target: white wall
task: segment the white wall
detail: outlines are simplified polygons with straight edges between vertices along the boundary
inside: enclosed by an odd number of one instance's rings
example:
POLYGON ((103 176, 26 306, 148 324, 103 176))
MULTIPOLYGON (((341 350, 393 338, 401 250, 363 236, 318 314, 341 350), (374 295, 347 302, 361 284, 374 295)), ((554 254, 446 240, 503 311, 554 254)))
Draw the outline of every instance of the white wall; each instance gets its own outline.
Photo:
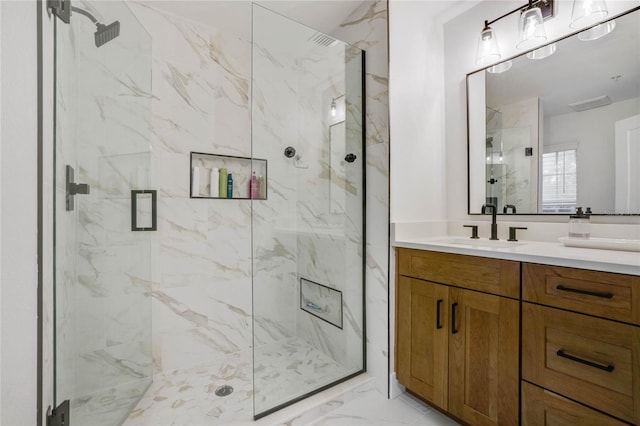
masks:
POLYGON ((407 222, 445 219, 445 204, 444 167, 445 163, 444 134, 444 70, 442 66, 444 55, 442 26, 437 23, 435 15, 441 7, 440 2, 389 1, 390 49, 390 129, 392 142, 390 155, 391 167, 390 185, 391 191, 391 222, 407 222))
POLYGON ((614 122, 637 115, 640 99, 634 98, 596 109, 545 117, 545 147, 551 147, 572 142, 578 142, 577 161, 578 185, 577 190, 577 206, 591 206, 593 211, 600 212, 613 213, 615 209, 615 139, 614 122))
MULTIPOLYGON (((476 51, 478 39, 484 20, 491 20, 521 5, 522 1, 499 1, 495 0, 482 2, 466 12, 445 23, 444 28, 446 119, 445 133, 446 137, 446 174, 447 216, 449 220, 458 220, 467 219, 467 150, 465 80, 466 74, 479 68, 475 63, 476 51)), ((495 23, 491 27, 496 31, 503 60, 520 52, 515 47, 517 36, 517 13, 495 23)), ((556 0, 556 16, 545 23, 548 42, 573 32, 568 26, 573 0, 556 0)), ((638 1, 614 1, 607 1, 610 15, 615 15, 638 5, 638 1)))
POLYGON ((0 371, 1 409, 0 425, 36 425, 36 313, 37 269, 36 264, 37 182, 36 163, 37 127, 36 2, 2 1, 0 5, 1 14, 0 37, 1 41, 0 56, 1 71, 0 90, 1 96, 0 167, 0 177, 2 200, 2 214, 0 220, 1 248, 0 254, 2 298, 0 311, 1 355, 0 371))

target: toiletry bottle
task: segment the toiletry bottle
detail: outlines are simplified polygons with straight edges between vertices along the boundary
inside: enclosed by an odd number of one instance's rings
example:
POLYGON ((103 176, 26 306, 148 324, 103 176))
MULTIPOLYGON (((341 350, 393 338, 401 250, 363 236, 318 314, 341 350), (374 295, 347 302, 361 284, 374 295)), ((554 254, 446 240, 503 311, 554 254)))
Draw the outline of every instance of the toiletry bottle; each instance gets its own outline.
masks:
POLYGON ((588 213, 583 212, 582 207, 577 207, 576 214, 570 216, 569 225, 569 237, 578 238, 590 238, 590 208, 588 208, 588 213))
POLYGON ((200 174, 200 170, 199 167, 193 167, 192 171, 191 190, 192 191, 191 196, 194 197, 198 197, 199 195, 200 174))
POLYGON ((258 179, 258 184, 259 188, 258 193, 258 197, 263 200, 266 199, 266 182, 263 176, 261 174, 258 179))
POLYGON ((215 167, 211 169, 210 178, 210 197, 214 198, 218 198, 219 196, 219 169, 215 167))
POLYGON ((227 169, 225 168, 220 168, 219 171, 219 198, 227 198, 227 169))
POLYGON ((255 172, 254 170, 250 179, 249 186, 249 190, 250 198, 253 199, 258 199, 259 197, 259 182, 255 172))
POLYGON ((232 174, 230 173, 228 174, 227 183, 227 198, 233 198, 233 181, 232 174))

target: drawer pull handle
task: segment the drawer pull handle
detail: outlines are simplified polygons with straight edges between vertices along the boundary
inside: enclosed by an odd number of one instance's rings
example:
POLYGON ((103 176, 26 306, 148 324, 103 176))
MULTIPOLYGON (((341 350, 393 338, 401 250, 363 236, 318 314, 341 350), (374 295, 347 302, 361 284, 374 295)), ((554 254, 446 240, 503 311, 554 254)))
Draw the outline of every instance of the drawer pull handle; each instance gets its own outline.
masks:
POLYGON ((557 290, 571 292, 588 295, 603 298, 610 299, 613 297, 613 293, 607 292, 597 292, 586 290, 573 288, 562 285, 557 285, 556 288, 557 290))
POLYGON ((438 301, 437 299, 436 312, 436 327, 437 329, 441 329, 443 327, 441 323, 441 305, 443 301, 444 300, 440 299, 438 301))
POLYGON ((456 327, 456 312, 458 303, 457 302, 452 304, 452 308, 451 313, 452 311, 451 318, 451 326, 452 334, 457 334, 458 332, 457 328, 456 327))
POLYGON ((568 354, 561 349, 556 352, 557 356, 561 357, 577 362, 599 369, 609 372, 611 372, 615 369, 613 365, 604 365, 585 360, 568 354))

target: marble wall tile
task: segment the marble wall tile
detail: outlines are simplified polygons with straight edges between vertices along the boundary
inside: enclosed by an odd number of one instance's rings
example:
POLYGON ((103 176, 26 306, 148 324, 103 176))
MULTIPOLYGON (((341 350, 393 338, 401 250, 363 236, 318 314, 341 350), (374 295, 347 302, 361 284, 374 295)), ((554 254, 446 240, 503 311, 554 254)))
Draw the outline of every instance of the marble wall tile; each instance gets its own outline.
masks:
POLYGON ((366 135, 367 218, 366 251, 367 368, 368 372, 376 377, 378 390, 384 394, 388 392, 388 297, 389 203, 389 147, 388 92, 388 46, 387 42, 388 2, 384 0, 363 3, 340 27, 336 32, 336 36, 366 51, 366 119, 365 123, 366 135))

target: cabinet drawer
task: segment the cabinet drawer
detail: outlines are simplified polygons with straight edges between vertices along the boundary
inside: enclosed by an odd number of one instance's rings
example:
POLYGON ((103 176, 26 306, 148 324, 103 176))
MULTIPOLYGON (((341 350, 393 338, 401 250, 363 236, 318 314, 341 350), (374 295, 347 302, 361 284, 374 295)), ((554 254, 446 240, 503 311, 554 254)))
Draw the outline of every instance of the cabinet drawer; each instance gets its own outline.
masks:
POLYGON ((523 281, 522 286, 523 300, 534 302, 630 323, 640 324, 640 277, 635 276, 542 265, 523 263, 523 281))
POLYGON ((522 378, 540 386, 629 422, 640 423, 640 357, 640 327, 635 326, 527 303, 522 304, 522 378))
POLYGON ((572 425, 589 426, 624 426, 625 424, 611 417, 565 398, 561 396, 526 382, 522 382, 522 415, 521 417, 523 426, 568 426, 572 425))
POLYGON ((398 273, 402 275, 489 293, 515 298, 519 297, 520 266, 519 262, 488 258, 401 248, 397 250, 398 273))

